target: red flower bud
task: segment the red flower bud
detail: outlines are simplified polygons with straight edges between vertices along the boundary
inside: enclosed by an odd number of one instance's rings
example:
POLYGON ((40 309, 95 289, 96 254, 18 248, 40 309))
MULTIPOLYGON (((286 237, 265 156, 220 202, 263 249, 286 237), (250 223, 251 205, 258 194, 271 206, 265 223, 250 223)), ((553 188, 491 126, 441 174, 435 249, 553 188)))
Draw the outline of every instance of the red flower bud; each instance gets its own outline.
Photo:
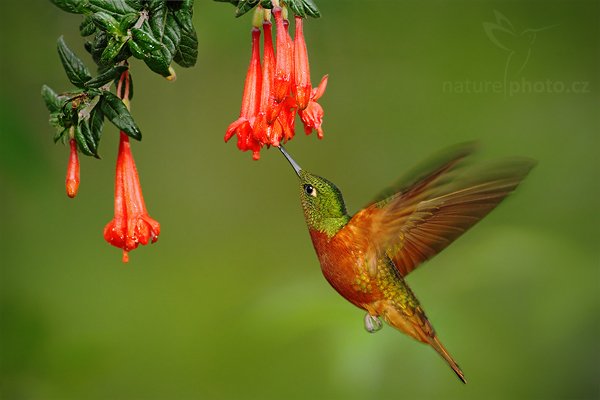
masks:
POLYGON ((68 197, 73 198, 77 195, 80 179, 80 167, 77 149, 77 145, 75 139, 71 138, 69 142, 70 144, 70 155, 68 163, 66 178, 66 190, 68 197))

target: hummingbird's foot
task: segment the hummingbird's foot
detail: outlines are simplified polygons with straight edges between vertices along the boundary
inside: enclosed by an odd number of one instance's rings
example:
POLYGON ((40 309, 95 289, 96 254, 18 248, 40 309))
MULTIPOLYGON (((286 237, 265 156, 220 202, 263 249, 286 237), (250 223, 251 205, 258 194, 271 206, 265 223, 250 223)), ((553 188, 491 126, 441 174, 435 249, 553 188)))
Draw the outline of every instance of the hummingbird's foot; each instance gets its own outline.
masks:
POLYGON ((380 330, 383 326, 382 322, 381 321, 378 316, 374 316, 369 313, 366 313, 364 319, 364 326, 368 333, 375 333, 380 330))

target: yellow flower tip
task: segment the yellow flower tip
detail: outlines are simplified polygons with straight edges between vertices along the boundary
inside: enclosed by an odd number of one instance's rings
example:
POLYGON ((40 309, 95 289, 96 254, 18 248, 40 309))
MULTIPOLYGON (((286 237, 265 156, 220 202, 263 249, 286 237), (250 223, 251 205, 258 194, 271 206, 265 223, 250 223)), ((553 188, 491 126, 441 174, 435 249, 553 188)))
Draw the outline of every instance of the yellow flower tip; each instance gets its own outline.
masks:
POLYGON ((254 28, 259 28, 262 26, 262 22, 264 17, 264 12, 263 8, 259 5, 260 6, 256 7, 253 15, 252 22, 252 24, 254 28))
POLYGON ((282 16, 284 20, 288 20, 288 10, 286 6, 283 6, 282 9, 282 16))
POLYGON ((169 66, 169 71, 170 75, 166 77, 165 77, 168 81, 172 82, 176 81, 177 77, 175 70, 172 66, 169 66))
POLYGON ((264 9, 264 21, 270 22, 271 20, 271 15, 272 13, 270 9, 264 9))

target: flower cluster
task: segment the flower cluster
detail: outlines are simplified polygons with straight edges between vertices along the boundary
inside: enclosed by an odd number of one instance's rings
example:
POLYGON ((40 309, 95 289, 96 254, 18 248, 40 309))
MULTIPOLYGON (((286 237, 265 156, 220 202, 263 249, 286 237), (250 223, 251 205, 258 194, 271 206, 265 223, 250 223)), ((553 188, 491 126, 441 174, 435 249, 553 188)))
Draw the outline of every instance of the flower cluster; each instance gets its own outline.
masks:
MULTIPOLYGON (((128 252, 136 248, 140 244, 144 245, 156 242, 160 233, 160 224, 148 215, 142 193, 138 174, 131 150, 128 136, 121 130, 116 170, 114 210, 114 219, 107 224, 104 230, 104 239, 112 245, 123 249, 123 262, 128 262, 128 252)), ((128 106, 129 90, 129 74, 126 70, 120 78, 117 90, 119 96, 128 106)))
POLYGON ((323 117, 323 108, 316 102, 324 93, 327 83, 327 75, 323 77, 318 87, 312 88, 310 77, 308 55, 303 32, 303 19, 299 16, 295 16, 295 36, 293 40, 289 33, 289 23, 284 9, 276 5, 271 11, 258 7, 252 34, 252 47, 251 58, 246 77, 239 119, 229 125, 224 138, 226 142, 236 135, 238 148, 243 151, 252 151, 254 160, 260 159, 260 150, 265 145, 279 146, 282 141, 286 142, 293 138, 295 133, 294 124, 296 113, 300 117, 307 135, 316 129, 319 140, 323 137, 322 123, 323 117), (271 13, 274 17, 276 28, 276 53, 273 47, 271 13), (261 32, 259 28, 261 24, 264 33, 262 66, 260 59, 260 38, 261 32))

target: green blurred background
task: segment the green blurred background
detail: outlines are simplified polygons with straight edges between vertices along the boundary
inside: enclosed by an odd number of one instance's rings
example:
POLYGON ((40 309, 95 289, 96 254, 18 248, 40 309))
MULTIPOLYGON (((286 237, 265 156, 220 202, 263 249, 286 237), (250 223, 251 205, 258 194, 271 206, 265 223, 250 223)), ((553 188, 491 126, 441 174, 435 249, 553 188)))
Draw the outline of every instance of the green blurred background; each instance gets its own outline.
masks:
POLYGON ((177 69, 178 80, 173 84, 152 73, 138 60, 131 65, 136 87, 132 110, 143 132, 143 143, 133 145, 149 212, 163 227, 158 244, 133 250, 129 264, 122 264, 120 251, 103 241, 102 228, 111 218, 117 131, 109 126, 101 144, 102 161, 83 157, 80 192, 76 200, 67 199, 63 189, 68 149, 51 141, 53 133, 39 91, 44 82, 58 91, 70 89, 54 47, 59 35, 90 63, 78 33, 79 16, 63 13, 47 1, 2 1, 0 99, 0 379, 1 398, 10 399, 584 399, 598 398, 600 369, 599 138, 600 5, 598 1, 317 1, 324 17, 305 24, 314 84, 327 72, 331 78, 322 102, 325 112, 325 140, 300 133, 287 147, 301 165, 334 181, 342 190, 352 213, 407 169, 439 149, 472 138, 482 142, 481 160, 518 154, 535 158, 540 163, 516 194, 456 243, 408 278, 441 338, 465 372, 470 384, 462 385, 435 352, 390 328, 369 336, 362 327, 363 313, 339 297, 323 278, 303 222, 294 173, 276 150, 264 151, 259 162, 222 140, 226 126, 237 117, 250 49, 249 16, 235 20, 231 5, 199 0, 194 8, 201 52, 195 69, 177 69), (531 54, 520 74, 511 68, 504 87, 504 72, 509 53, 488 37, 482 24, 496 22, 495 10, 506 16, 517 32, 549 26, 531 42, 522 38, 509 45, 531 54), (512 82, 520 93, 502 93, 512 82))

